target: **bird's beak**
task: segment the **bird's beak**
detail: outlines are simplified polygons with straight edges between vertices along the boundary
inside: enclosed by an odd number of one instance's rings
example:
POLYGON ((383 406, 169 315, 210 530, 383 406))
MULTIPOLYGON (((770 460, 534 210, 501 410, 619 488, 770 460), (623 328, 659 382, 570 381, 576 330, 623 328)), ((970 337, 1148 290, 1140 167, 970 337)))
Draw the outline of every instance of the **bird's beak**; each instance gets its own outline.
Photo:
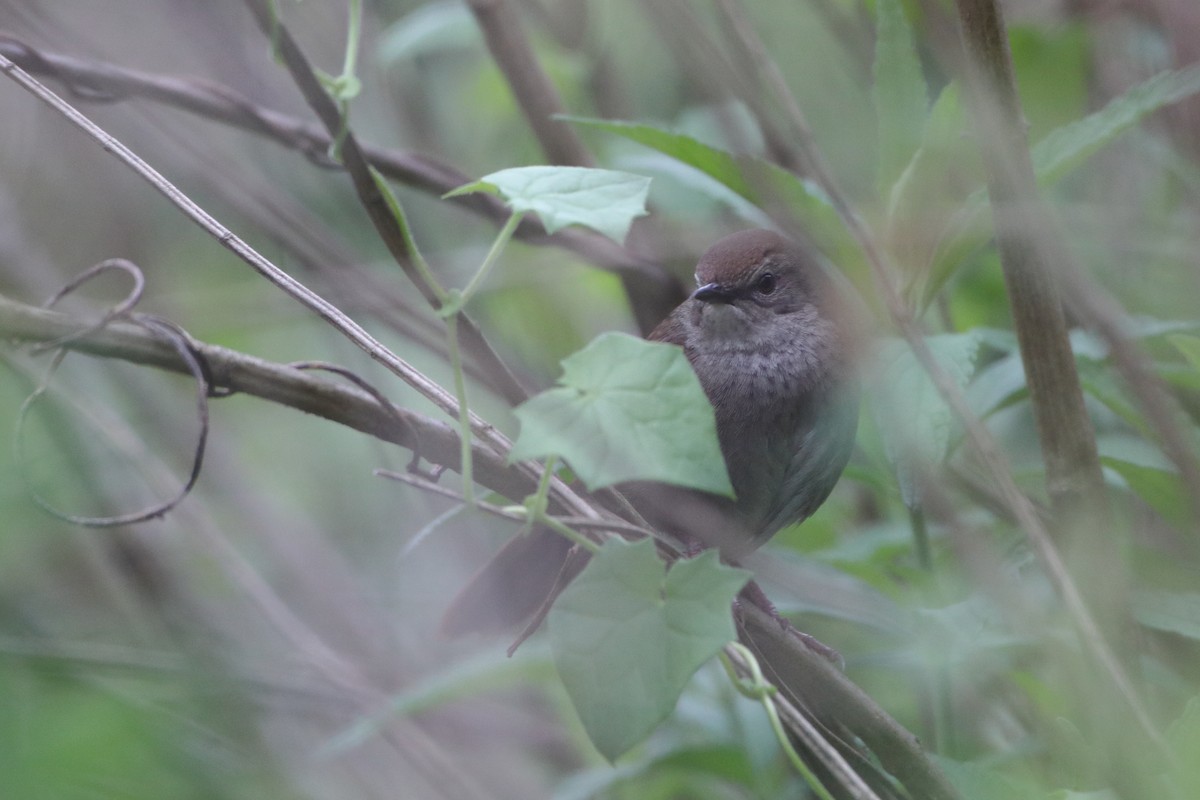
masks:
POLYGON ((691 296, 691 298, 705 302, 710 302, 729 303, 733 298, 732 292, 727 287, 717 283, 711 283, 698 287, 691 296))

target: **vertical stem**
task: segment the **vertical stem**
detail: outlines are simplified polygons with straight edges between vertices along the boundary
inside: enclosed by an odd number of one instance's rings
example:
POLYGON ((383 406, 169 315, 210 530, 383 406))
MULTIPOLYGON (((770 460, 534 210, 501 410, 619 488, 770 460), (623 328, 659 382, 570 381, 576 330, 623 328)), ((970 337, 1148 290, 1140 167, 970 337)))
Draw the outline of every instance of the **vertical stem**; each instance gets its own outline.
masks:
POLYGON ((565 108, 556 88, 538 61, 520 18, 509 0, 468 0, 468 5, 475 16, 493 59, 499 67, 548 159, 558 165, 592 166, 593 160, 585 145, 573 129, 554 116, 565 112, 565 108))
POLYGON ((448 341, 452 368, 454 373, 454 385, 458 408, 460 432, 461 464, 460 468, 463 484, 463 497, 466 503, 470 504, 474 503, 473 484, 472 440, 469 408, 467 398, 465 376, 462 364, 458 335, 458 312, 449 315, 446 321, 448 341))
POLYGON ((933 569, 932 549, 929 539, 928 530, 923 510, 919 507, 909 508, 910 526, 912 531, 918 564, 924 571, 932 573, 933 569))
MULTIPOLYGON (((439 294, 442 306, 439 312, 446 318, 447 332, 451 363, 454 374, 455 393, 458 404, 461 444, 461 473, 463 480, 463 497, 468 504, 474 503, 470 418, 465 379, 458 337, 458 321, 466 303, 490 273, 499 259, 500 254, 511 238, 523 217, 523 213, 517 212, 512 214, 497 236, 480 267, 462 291, 443 292, 428 272, 428 268, 418 256, 415 261, 439 294)), ((548 478, 542 477, 548 491, 548 478)))
POLYGON ((970 106, 985 166, 999 252, 1046 469, 1047 489, 1057 511, 1077 511, 1103 497, 1103 480, 1092 425, 1086 411, 1067 332, 1056 268, 1070 259, 1040 200, 1027 140, 1027 129, 1016 88, 1004 22, 994 0, 957 0, 966 57, 970 106))
MULTIPOLYGON (((947 744, 953 741, 952 693, 950 670, 942 663, 937 663, 929 673, 923 676, 922 680, 931 710, 927 720, 932 733, 931 739, 933 751, 946 755, 947 744)), ((932 548, 926 518, 923 510, 920 506, 908 508, 917 561, 921 569, 928 574, 931 583, 924 602, 931 607, 940 607, 944 602, 935 580, 932 548)))
POLYGON ((479 269, 463 290, 458 304, 462 308, 490 273, 497 262, 500 254, 508 243, 524 216, 524 212, 513 212, 498 234, 479 269))

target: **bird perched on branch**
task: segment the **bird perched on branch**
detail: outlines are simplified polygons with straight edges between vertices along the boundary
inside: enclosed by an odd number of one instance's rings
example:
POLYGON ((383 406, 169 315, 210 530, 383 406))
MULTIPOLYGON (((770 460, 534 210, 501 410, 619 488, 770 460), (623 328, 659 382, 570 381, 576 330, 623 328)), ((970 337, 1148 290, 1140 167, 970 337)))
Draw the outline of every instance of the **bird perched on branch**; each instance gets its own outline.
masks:
MULTIPOLYGON (((759 547, 781 528, 806 519, 826 500, 843 471, 854 444, 859 402, 853 368, 856 340, 844 296, 812 251, 769 230, 742 231, 721 239, 702 255, 695 270, 698 288, 647 337, 682 347, 714 409, 718 436, 736 500, 662 484, 637 483, 619 487, 648 522, 690 544, 717 548, 732 561, 759 547)), ((570 542, 547 530, 510 541, 455 600, 442 621, 449 635, 512 626, 547 604, 584 564, 583 554, 569 558, 570 542)))

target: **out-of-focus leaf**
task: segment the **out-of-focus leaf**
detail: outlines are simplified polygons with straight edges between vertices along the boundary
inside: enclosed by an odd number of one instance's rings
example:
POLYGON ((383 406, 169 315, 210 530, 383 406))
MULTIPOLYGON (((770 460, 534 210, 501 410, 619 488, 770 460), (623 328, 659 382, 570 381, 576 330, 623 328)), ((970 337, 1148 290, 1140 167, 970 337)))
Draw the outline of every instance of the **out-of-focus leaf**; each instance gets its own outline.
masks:
POLYGON ((1033 147, 1032 152, 1035 170, 1040 181, 1045 184, 1054 183, 1152 112, 1200 92, 1200 65, 1193 65, 1182 70, 1164 72, 1129 90, 1110 101, 1104 108, 1082 119, 1064 126, 1050 133, 1033 147))
POLYGON ((590 490, 631 480, 655 480, 730 496, 734 493, 719 446, 713 409, 681 348, 618 333, 606 333, 563 361, 562 385, 537 395, 514 410, 522 425, 510 457, 515 460, 556 455, 563 457, 590 490))
MULTIPOLYGON (((947 85, 938 96, 925 119, 918 148, 904 170, 887 192, 889 218, 901 215, 914 203, 928 202, 930 194, 940 188, 947 189, 961 181, 950 179, 951 171, 961 171, 964 167, 960 162, 969 156, 969 151, 964 143, 965 119, 962 110, 958 85, 953 83, 947 85)), ((983 177, 970 172, 972 178, 983 177)), ((971 189, 978 181, 971 181, 971 189)))
POLYGON ((648 178, 623 172, 577 167, 536 166, 505 169, 485 176, 478 181, 458 188, 444 195, 450 197, 479 191, 500 194, 515 212, 535 212, 550 234, 573 223, 588 226, 621 244, 634 218, 646 215, 645 203, 650 183, 648 178))
MULTIPOLYGON (((1102 109, 1084 118, 1052 131, 1031 149, 1036 176, 1042 185, 1052 185, 1084 162, 1092 155, 1137 123, 1148 114, 1200 91, 1200 64, 1182 70, 1162 73, 1115 98, 1102 109)), ((986 213, 988 205, 986 192, 980 188, 968 198, 939 245, 922 299, 922 307, 930 301, 969 254, 985 244, 992 235, 991 221, 986 213)))
MULTIPOLYGON (((890 339, 881 344, 873 373, 878 377, 871 395, 873 412, 884 443, 885 454, 895 470, 903 501, 910 509, 920 506, 915 479, 918 470, 939 462, 945 457, 953 428, 952 413, 922 366, 904 340, 890 339)), ((926 340, 938 363, 960 386, 965 386, 972 374, 980 340, 974 332, 930 336, 926 340)))
POLYGON ((959 790, 963 797, 972 800, 1029 800, 1043 794, 1038 788, 1018 781, 985 766, 973 763, 956 761, 946 758, 937 758, 938 763, 952 784, 959 790))
POLYGON ((378 45, 379 59, 387 65, 402 59, 416 58, 442 51, 479 46, 482 42, 477 23, 466 5, 456 0, 442 0, 423 4, 390 25, 381 35, 378 45))
POLYGON ((925 649, 934 664, 962 668, 970 664, 978 665, 987 660, 1000 670, 1002 662, 994 656, 987 656, 987 651, 1002 651, 1029 644, 1030 640, 1013 633, 1011 627, 1007 625, 1000 610, 982 595, 976 594, 963 601, 939 608, 921 609, 920 614, 928 624, 924 626, 925 649))
POLYGON ((329 740, 319 752, 320 756, 335 757, 356 747, 376 735, 395 718, 415 714, 454 700, 522 681, 531 683, 551 677, 549 651, 535 644, 522 647, 512 658, 499 651, 485 650, 481 656, 437 671, 425 679, 418 681, 390 699, 383 708, 356 722, 329 740))
POLYGON ((977 372, 965 392, 966 398, 973 412, 982 418, 1009 404, 1025 393, 1027 386, 1022 362, 1019 353, 1014 352, 989 364, 977 372))
POLYGON ((769 227, 771 222, 769 217, 749 201, 712 177, 664 154, 639 148, 639 153, 627 153, 613 158, 614 166, 650 176, 655 180, 656 207, 661 212, 670 212, 683 217, 699 217, 719 213, 726 207, 757 227, 769 227))
POLYGON ((965 134, 967 128, 957 84, 950 84, 941 91, 927 117, 918 149, 888 194, 886 238, 888 250, 906 272, 905 295, 918 300, 923 297, 933 262, 946 236, 948 222, 958 218, 966 198, 983 180, 980 157, 974 141, 965 134))
POLYGON ((877 116, 879 161, 878 184, 880 196, 886 196, 916 152, 921 140, 928 107, 927 91, 914 43, 911 29, 900 0, 876 0, 876 41, 873 95, 877 116))
POLYGON ((1195 696, 1188 701, 1181 716, 1172 723, 1166 733, 1166 739, 1175 756, 1173 763, 1176 788, 1179 790, 1177 796, 1191 798, 1200 797, 1200 760, 1195 757, 1200 751, 1200 696, 1195 696))
POLYGON ((1178 634, 1193 639, 1200 640, 1200 593, 1192 592, 1177 592, 1162 590, 1143 590, 1135 593, 1133 600, 1133 611, 1135 619, 1141 624, 1154 629, 1178 634))
POLYGON ((1174 467, 1158 448, 1146 440, 1136 436, 1109 433, 1097 438, 1097 443, 1102 464, 1115 471, 1135 494, 1166 519, 1175 522, 1182 522, 1189 515, 1189 506, 1185 492, 1174 467))
POLYGON ((1089 45, 1089 32, 1082 22, 1064 21, 1061 25, 1047 26, 1015 24, 1009 28, 1009 39, 1015 76, 1023 111, 1030 125, 1029 139, 1036 141, 1054 129, 1080 118, 1087 110, 1089 83, 1094 68, 1089 45), (1053 75, 1055 80, 1046 80, 1046 75, 1053 75))
POLYGON ((818 245, 828 254, 857 252, 857 248, 835 211, 819 188, 770 162, 751 156, 739 156, 700 141, 693 137, 644 124, 573 117, 562 118, 574 124, 614 133, 668 155, 712 177, 755 205, 765 208, 782 203, 802 220, 818 245))
POLYGON ((696 670, 735 636, 729 605, 750 576, 748 572, 721 564, 715 550, 675 563, 668 572, 650 539, 632 543, 612 539, 594 556, 582 574, 564 591, 549 614, 549 631, 556 664, 564 684, 592 742, 611 761, 644 739, 674 708, 682 690, 696 670))
POLYGON ((1193 368, 1200 372, 1200 337, 1183 335, 1174 335, 1167 338, 1175 346, 1193 368))
MULTIPOLYGON (((891 599, 856 576, 830 566, 824 557, 834 551, 822 551, 822 560, 797 554, 775 547, 769 556, 760 560, 752 556, 743 564, 755 571, 756 579, 782 614, 806 613, 820 615, 861 625, 891 636, 898 636, 911 629, 911 616, 891 599)), ((899 544, 906 547, 910 541, 906 532, 902 532, 899 544)))

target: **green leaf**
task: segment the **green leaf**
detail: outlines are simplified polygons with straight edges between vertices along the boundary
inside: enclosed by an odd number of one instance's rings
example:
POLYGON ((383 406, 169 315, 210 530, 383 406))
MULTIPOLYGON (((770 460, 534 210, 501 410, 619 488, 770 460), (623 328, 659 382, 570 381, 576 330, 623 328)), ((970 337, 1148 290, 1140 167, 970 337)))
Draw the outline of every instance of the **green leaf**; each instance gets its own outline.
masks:
POLYGON ((1162 453, 1160 449, 1143 438, 1128 434, 1108 433, 1098 437, 1097 442, 1102 464, 1119 475, 1129 489, 1167 520, 1182 523, 1188 518, 1189 506, 1186 492, 1173 465, 1162 453))
POLYGON ((967 124, 957 85, 949 84, 942 91, 930 110, 921 135, 920 146, 891 188, 888 195, 886 241, 888 249, 907 274, 906 295, 913 298, 923 298, 931 267, 946 235, 947 221, 956 219, 970 190, 982 181, 983 175, 978 150, 971 138, 965 135, 967 124))
POLYGON ((914 43, 911 29, 899 0, 876 0, 876 46, 874 70, 874 100, 877 114, 879 159, 878 184, 881 196, 886 196, 920 145, 928 107, 927 91, 914 43))
MULTIPOLYGON (((1079 166, 1102 147, 1110 143, 1148 114, 1200 91, 1200 64, 1182 70, 1161 73, 1115 98, 1099 111, 1054 130, 1035 145, 1031 152, 1036 175, 1043 186, 1052 185, 1079 166)), ((988 206, 986 192, 980 188, 968 198, 938 247, 928 284, 922 296, 923 306, 931 300, 968 255, 984 245, 992 235, 991 222, 986 213, 988 206)))
POLYGON ((1181 335, 1174 335, 1167 338, 1179 351, 1193 368, 1200 372, 1200 337, 1181 335))
POLYGON ((1040 796, 1041 792, 1034 786, 977 763, 956 761, 943 757, 938 757, 936 761, 953 785, 960 791, 962 796, 971 800, 1026 800, 1040 796))
MULTIPOLYGON (((952 412, 905 341, 890 338, 880 346, 875 374, 879 376, 876 389, 872 394, 872 408, 883 439, 885 454, 895 470, 903 501, 909 509, 920 506, 915 479, 920 469, 940 462, 946 455, 953 427, 952 412)), ((926 341, 938 363, 961 386, 965 386, 973 372, 981 338, 975 331, 929 336, 926 341)))
POLYGON ((565 116, 561 118, 574 124, 613 133, 668 155, 715 179, 741 197, 762 208, 782 204, 803 221, 819 247, 829 254, 857 252, 857 248, 838 216, 820 189, 782 168, 760 158, 732 154, 687 135, 668 131, 646 124, 565 116))
POLYGON ((977 372, 966 390, 966 398, 971 409, 977 416, 983 418, 1000 409, 1006 407, 1020 398, 1027 392, 1026 379, 1020 352, 1013 352, 992 362, 977 372))
POLYGON ((695 558, 676 562, 668 572, 649 539, 633 543, 610 539, 557 600, 548 618, 551 644, 559 674, 591 740, 604 756, 612 761, 644 739, 670 713, 691 676, 735 636, 729 605, 750 576, 746 571, 722 565, 716 552, 708 550, 695 558))
POLYGON ((442 0, 421 5, 389 26, 380 37, 377 52, 382 63, 389 64, 402 59, 416 58, 438 52, 480 46, 482 42, 477 23, 468 8, 457 0, 442 0))
POLYGON ((682 350, 674 345, 646 341, 621 333, 606 333, 563 361, 562 385, 535 396, 514 410, 522 426, 509 458, 516 460, 557 455, 565 459, 590 491, 627 480, 654 480, 731 496, 733 492, 718 442, 713 410, 682 350))
POLYGON ((1054 183, 1150 113, 1190 96, 1200 91, 1200 65, 1193 65, 1185 69, 1161 73, 1115 98, 1102 109, 1084 118, 1056 129, 1039 142, 1032 150, 1033 161, 1039 180, 1046 184, 1054 183))
POLYGON ((1172 764, 1174 770, 1180 797, 1200 797, 1200 762, 1195 755, 1200 752, 1200 696, 1195 696, 1188 701, 1181 716, 1171 724, 1166 733, 1166 739, 1175 757, 1172 764))
POLYGON ((1143 590, 1135 593, 1132 604, 1134 617, 1140 624, 1153 629, 1177 634, 1200 641, 1200 593, 1192 592, 1174 592, 1162 590, 1143 590))
POLYGON ((1012 55, 1012 61, 1022 109, 1029 126, 1029 139, 1036 142, 1052 130, 1082 117, 1088 111, 1089 89, 1094 72, 1091 42, 1092 33, 1083 21, 1072 22, 1063 20, 1063 24, 1051 26, 1015 24, 1009 28, 1009 43, 1012 55), (1055 80, 1047 81, 1046 75, 1053 75, 1055 80))
POLYGON ((476 192, 499 193, 516 213, 536 212, 550 234, 573 223, 588 226, 621 244, 634 218, 646 215, 645 203, 650 183, 649 178, 618 171, 576 167, 534 166, 505 169, 485 176, 478 181, 458 188, 444 195, 450 197, 476 192))

